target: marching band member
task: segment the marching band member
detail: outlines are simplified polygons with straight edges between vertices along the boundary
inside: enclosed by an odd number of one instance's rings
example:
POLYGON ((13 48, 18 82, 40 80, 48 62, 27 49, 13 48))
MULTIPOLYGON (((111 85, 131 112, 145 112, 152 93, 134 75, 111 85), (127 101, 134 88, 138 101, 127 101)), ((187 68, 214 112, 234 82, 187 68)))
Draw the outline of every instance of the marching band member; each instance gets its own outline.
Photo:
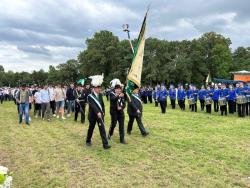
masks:
POLYGON ((246 108, 246 115, 249 115, 250 117, 250 81, 248 81, 247 84, 246 88, 245 86, 245 91, 247 99, 246 108))
POLYGON ((228 95, 229 95, 228 99, 229 113, 232 114, 235 112, 236 112, 236 101, 235 103, 236 97, 236 91, 233 87, 233 85, 229 85, 228 95))
POLYGON ((206 100, 210 101, 205 103, 206 105, 206 113, 210 113, 211 114, 212 99, 213 93, 213 89, 209 86, 207 86, 205 100, 206 100))
POLYGON ((159 90, 158 100, 160 103, 161 111, 164 115, 166 113, 167 103, 167 98, 168 94, 166 89, 164 85, 162 85, 161 88, 160 92, 159 90))
POLYGON ((198 96, 200 103, 201 107, 201 111, 204 111, 205 103, 206 92, 205 87, 206 86, 202 85, 200 90, 198 92, 198 96))
MULTIPOLYGON (((238 103, 237 101, 238 116, 241 117, 245 117, 246 104, 244 102, 242 103, 238 103)), ((245 91, 243 82, 239 82, 239 86, 236 90, 236 96, 239 97, 239 96, 243 98, 245 97, 245 91)))
POLYGON ((227 100, 229 96, 229 94, 228 89, 227 89, 225 84, 223 83, 222 82, 220 96, 220 100, 225 99, 225 103, 222 105, 220 105, 220 109, 222 117, 224 114, 227 116, 227 100))
POLYGON ((185 111, 185 103, 186 93, 184 89, 182 84, 180 84, 179 87, 177 94, 178 102, 179 106, 181 109, 181 110, 185 111))
POLYGON ((174 85, 170 85, 169 94, 170 99, 171 103, 172 109, 175 109, 175 105, 176 97, 177 93, 175 87, 174 89, 174 85))
POLYGON ((219 107, 218 100, 219 100, 220 92, 221 90, 219 88, 217 84, 215 84, 215 88, 214 89, 212 98, 214 103, 214 111, 217 112, 219 111, 219 107))

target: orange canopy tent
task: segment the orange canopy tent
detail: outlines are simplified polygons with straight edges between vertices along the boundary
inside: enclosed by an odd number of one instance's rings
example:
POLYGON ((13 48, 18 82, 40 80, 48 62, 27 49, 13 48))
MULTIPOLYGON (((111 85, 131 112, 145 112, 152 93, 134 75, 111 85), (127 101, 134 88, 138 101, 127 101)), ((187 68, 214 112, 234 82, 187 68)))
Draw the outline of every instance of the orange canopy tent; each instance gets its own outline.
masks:
POLYGON ((231 72, 234 76, 234 80, 248 82, 246 81, 250 81, 250 71, 242 70, 244 71, 231 72))

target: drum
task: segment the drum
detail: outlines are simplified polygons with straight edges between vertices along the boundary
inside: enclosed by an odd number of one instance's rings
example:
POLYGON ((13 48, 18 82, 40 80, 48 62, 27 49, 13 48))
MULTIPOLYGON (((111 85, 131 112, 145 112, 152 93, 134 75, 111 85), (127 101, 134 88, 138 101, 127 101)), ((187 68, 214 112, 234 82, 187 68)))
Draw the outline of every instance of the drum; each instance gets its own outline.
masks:
POLYGON ((188 104, 191 105, 195 104, 196 102, 194 98, 189 98, 188 100, 188 104))
POLYGON ((224 106, 227 105, 227 102, 225 97, 221 98, 218 100, 220 106, 224 106))
POLYGON ((211 105, 212 104, 212 100, 211 97, 206 97, 205 100, 205 105, 211 105))
POLYGON ((247 103, 247 98, 245 96, 241 95, 239 96, 237 96, 236 99, 236 103, 239 104, 243 104, 247 103))
POLYGON ((250 100, 250 95, 246 95, 247 101, 249 104, 250 100))

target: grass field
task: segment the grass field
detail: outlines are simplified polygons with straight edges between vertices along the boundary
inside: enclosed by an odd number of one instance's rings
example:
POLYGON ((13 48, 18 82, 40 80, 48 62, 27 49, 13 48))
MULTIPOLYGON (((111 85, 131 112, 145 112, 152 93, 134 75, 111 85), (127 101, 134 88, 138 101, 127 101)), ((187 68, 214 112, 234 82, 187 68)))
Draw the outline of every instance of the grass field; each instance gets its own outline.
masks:
MULTIPOLYGON (((0 106, 0 165, 7 166, 14 174, 14 187, 28 188, 73 187, 250 187, 250 118, 241 119, 234 116, 222 117, 216 114, 210 115, 203 113, 182 112, 178 109, 174 110, 168 109, 165 115, 160 114, 160 109, 151 104, 144 105, 144 125, 150 131, 150 136, 144 138, 140 135, 136 123, 131 136, 126 135, 127 145, 120 145, 117 128, 111 142, 111 150, 103 150, 98 129, 96 129, 92 142, 92 147, 85 147, 87 125, 83 126, 79 123, 74 123, 72 118, 64 121, 55 119, 51 122, 32 119, 31 128, 22 128, 18 123, 16 108, 11 101, 0 106)), ((110 117, 106 115, 106 131, 110 123, 110 117)), ((107 113, 109 106, 106 102, 107 113)))

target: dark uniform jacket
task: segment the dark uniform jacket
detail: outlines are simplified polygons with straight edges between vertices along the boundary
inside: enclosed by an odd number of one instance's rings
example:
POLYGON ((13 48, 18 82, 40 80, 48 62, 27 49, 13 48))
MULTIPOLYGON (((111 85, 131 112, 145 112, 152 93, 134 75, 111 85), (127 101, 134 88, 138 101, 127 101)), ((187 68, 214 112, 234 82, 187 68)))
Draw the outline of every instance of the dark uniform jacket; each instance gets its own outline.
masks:
POLYGON ((89 110, 88 117, 89 121, 96 121, 98 119, 97 115, 99 112, 103 114, 104 116, 105 111, 104 102, 103 104, 102 94, 99 94, 99 98, 96 97, 94 93, 90 93, 92 94, 88 95, 89 110))
POLYGON ((110 94, 110 114, 113 114, 118 112, 123 113, 124 108, 126 107, 125 98, 123 97, 116 96, 116 94, 112 91, 110 94), (121 107, 121 110, 118 110, 118 107, 121 107))
POLYGON ((76 99, 80 100, 81 105, 82 104, 87 102, 87 97, 88 95, 87 90, 74 90, 74 94, 75 98, 76 99))
POLYGON ((138 95, 132 94, 130 98, 130 100, 128 100, 128 110, 127 110, 129 115, 133 116, 137 116, 138 115, 137 110, 140 110, 141 114, 142 112, 142 102, 139 97, 138 95))

